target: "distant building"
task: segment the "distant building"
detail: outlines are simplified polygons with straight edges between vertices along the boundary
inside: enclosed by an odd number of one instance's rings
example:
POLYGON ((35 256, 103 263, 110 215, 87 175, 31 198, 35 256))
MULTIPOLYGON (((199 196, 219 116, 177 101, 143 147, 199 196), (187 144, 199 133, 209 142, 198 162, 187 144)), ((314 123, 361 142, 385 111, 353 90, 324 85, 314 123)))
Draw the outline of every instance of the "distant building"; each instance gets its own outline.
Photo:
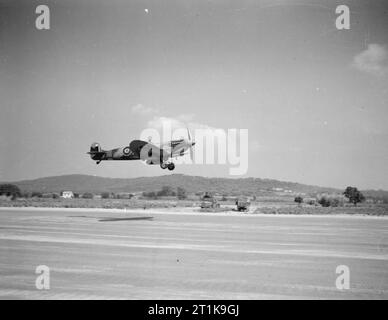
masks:
POLYGON ((74 198, 74 193, 71 191, 63 191, 61 197, 64 198, 68 199, 73 198, 74 198))

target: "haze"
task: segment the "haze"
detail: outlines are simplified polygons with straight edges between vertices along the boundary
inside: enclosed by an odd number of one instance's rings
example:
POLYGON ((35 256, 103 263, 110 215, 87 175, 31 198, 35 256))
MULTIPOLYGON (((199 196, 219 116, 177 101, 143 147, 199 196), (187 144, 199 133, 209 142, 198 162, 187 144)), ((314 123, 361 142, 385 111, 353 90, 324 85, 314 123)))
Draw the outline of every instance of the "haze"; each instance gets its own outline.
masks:
MULTIPOLYGON (((166 119, 183 122, 193 127, 202 125, 214 128, 243 128, 249 130, 249 168, 246 176, 268 178, 342 188, 350 184, 361 188, 388 189, 387 107, 388 95, 388 6, 386 1, 226 1, 92 1, 44 1, 50 7, 51 29, 38 31, 35 27, 37 1, 2 1, 0 5, 0 135, 0 181, 11 181, 55 175, 78 173, 112 177, 134 177, 167 174, 157 166, 146 166, 139 162, 105 162, 97 166, 86 154, 92 142, 97 141, 106 149, 126 145, 147 127, 156 126, 166 119), (351 11, 350 30, 335 29, 335 9, 338 4, 347 4, 351 11)), ((173 172, 194 175, 228 177, 228 165, 180 165, 173 172)))

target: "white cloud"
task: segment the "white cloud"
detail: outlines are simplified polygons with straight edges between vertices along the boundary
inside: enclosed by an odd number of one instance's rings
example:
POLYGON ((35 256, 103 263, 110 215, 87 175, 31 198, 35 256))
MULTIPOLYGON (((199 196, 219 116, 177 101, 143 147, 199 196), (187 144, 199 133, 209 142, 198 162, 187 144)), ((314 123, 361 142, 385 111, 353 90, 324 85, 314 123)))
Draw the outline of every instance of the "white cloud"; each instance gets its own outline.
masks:
POLYGON ((147 122, 147 127, 159 130, 168 125, 174 128, 182 126, 182 122, 176 119, 168 117, 161 116, 157 116, 147 122))
POLYGON ((133 113, 141 115, 151 115, 158 114, 159 112, 159 110, 155 108, 145 106, 141 104, 134 105, 131 109, 133 113))
POLYGON ((187 127, 193 135, 197 129, 202 129, 211 130, 213 133, 220 129, 201 123, 195 121, 195 114, 191 113, 183 114, 178 114, 171 116, 162 115, 159 109, 145 106, 141 104, 137 104, 130 109, 136 115, 144 116, 149 119, 145 123, 145 128, 140 135, 140 139, 151 138, 153 143, 158 143, 165 142, 172 139, 177 139, 182 137, 187 138, 187 127))
POLYGON ((376 75, 384 75, 388 73, 388 53, 387 48, 383 46, 378 44, 369 44, 367 49, 356 55, 353 60, 353 66, 357 69, 361 71, 376 75))
MULTIPOLYGON (((187 127, 193 136, 195 134, 195 130, 199 129, 203 129, 210 130, 214 132, 221 129, 210 126, 206 124, 200 123, 193 121, 182 121, 187 118, 183 115, 178 115, 174 117, 156 116, 147 122, 146 127, 151 130, 155 130, 163 136, 167 133, 173 132, 173 138, 177 139, 181 137, 187 138, 187 127)), ((170 136, 168 133, 167 136, 162 138, 163 142, 164 141, 170 140, 170 136)), ((153 138, 153 143, 160 140, 157 138, 153 138)))
POLYGON ((135 114, 143 116, 148 116, 148 118, 153 117, 148 123, 148 127, 159 128, 161 127, 163 122, 171 121, 178 126, 186 127, 186 124, 190 122, 195 118, 195 114, 191 113, 174 115, 176 116, 173 117, 161 116, 162 113, 159 108, 156 108, 145 106, 143 104, 139 104, 132 106, 131 111, 135 114))
POLYGON ((185 122, 189 122, 193 120, 195 116, 193 113, 189 113, 191 114, 181 114, 177 116, 177 119, 180 121, 185 122))
POLYGON ((187 128, 188 126, 190 130, 201 129, 205 129, 216 130, 217 128, 201 123, 200 123, 193 121, 189 121, 187 120, 195 117, 191 114, 189 118, 185 115, 178 115, 175 117, 155 116, 154 118, 147 122, 147 127, 153 128, 159 130, 165 126, 171 126, 172 129, 187 128))

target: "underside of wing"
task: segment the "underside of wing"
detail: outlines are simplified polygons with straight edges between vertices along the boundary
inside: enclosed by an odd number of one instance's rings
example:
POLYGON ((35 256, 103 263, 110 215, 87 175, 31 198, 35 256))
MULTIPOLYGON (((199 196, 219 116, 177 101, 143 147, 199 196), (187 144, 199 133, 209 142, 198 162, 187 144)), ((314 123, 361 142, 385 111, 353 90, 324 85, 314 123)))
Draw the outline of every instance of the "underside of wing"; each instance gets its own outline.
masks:
POLYGON ((138 155, 141 160, 150 161, 154 163, 157 162, 159 163, 160 159, 164 158, 164 150, 148 142, 140 140, 133 140, 130 144, 130 149, 138 155))

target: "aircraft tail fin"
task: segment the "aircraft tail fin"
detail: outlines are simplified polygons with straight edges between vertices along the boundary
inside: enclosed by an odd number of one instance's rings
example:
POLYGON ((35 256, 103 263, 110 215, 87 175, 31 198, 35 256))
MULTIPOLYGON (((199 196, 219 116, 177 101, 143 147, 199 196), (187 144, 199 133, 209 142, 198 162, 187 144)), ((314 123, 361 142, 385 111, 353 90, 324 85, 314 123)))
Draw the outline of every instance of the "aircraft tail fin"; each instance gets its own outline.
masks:
POLYGON ((102 150, 100 144, 95 142, 96 143, 92 143, 90 147, 90 151, 88 152, 87 152, 93 160, 97 157, 101 156, 101 155, 105 154, 105 151, 102 150))

